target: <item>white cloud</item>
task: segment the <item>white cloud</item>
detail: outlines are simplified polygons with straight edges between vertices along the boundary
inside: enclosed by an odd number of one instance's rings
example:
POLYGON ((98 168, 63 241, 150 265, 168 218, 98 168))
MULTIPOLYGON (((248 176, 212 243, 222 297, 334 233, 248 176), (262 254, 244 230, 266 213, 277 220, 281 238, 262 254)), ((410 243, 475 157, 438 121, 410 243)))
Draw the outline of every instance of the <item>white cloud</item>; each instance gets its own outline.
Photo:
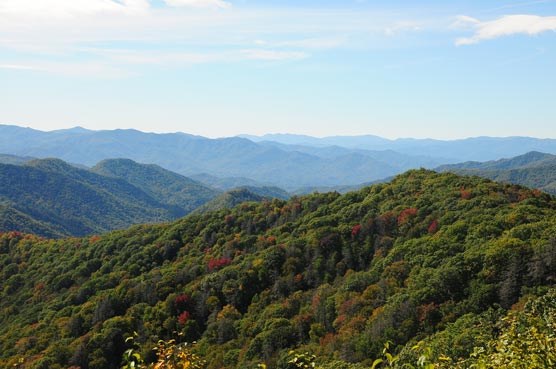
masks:
POLYGON ((482 22, 470 17, 460 16, 454 25, 461 25, 468 24, 476 31, 473 36, 465 38, 460 38, 455 41, 457 46, 475 44, 481 41, 493 39, 517 34, 534 35, 549 31, 556 31, 556 16, 545 16, 547 17, 532 15, 508 15, 492 21, 482 22))
POLYGON ((324 37, 318 38, 316 37, 314 38, 296 39, 280 41, 269 41, 258 39, 253 42, 256 45, 262 47, 285 48, 295 48, 317 50, 323 50, 336 48, 342 46, 346 42, 345 38, 341 37, 324 37))
POLYGON ((149 65, 172 66, 181 66, 221 61, 227 59, 228 53, 211 53, 175 52, 127 50, 123 49, 117 50, 95 49, 83 49, 83 51, 100 56, 110 63, 115 63, 125 65, 149 65))
POLYGON ((409 31, 415 32, 422 31, 422 26, 418 23, 405 21, 395 22, 394 24, 389 26, 384 29, 384 33, 388 36, 394 36, 401 33, 409 31))
POLYGON ((340 37, 329 37, 327 38, 311 38, 296 40, 284 41, 276 43, 276 46, 281 47, 297 47, 305 49, 330 49, 335 48, 341 46, 345 42, 344 38, 340 37))
POLYGON ((453 23, 452 22, 451 28, 457 29, 464 28, 466 29, 474 26, 481 23, 478 19, 468 16, 463 15, 459 15, 459 17, 458 15, 453 23))
POLYGON ((143 13, 150 8, 149 0, 123 0, 119 1, 111 0, 16 0, 0 0, 0 15, 4 17, 27 18, 68 18, 87 15, 95 15, 101 13, 130 13, 143 13))
POLYGON ((183 6, 185 7, 208 8, 227 8, 231 7, 231 3, 221 0, 164 0, 167 5, 175 7, 179 7, 183 6))
POLYGON ((128 77, 132 74, 128 70, 116 67, 105 63, 93 62, 52 62, 36 61, 34 62, 19 62, 15 64, 0 64, 0 69, 19 71, 25 71, 49 73, 57 75, 77 77, 98 78, 105 78, 114 79, 119 78, 128 77))
POLYGON ((429 27, 426 22, 400 21, 398 13, 328 9, 319 10, 291 7, 257 8, 233 7, 227 11, 217 11, 224 7, 230 7, 232 0, 162 0, 167 6, 159 7, 151 6, 152 0, 0 0, 0 50, 8 56, 10 62, 1 59, 0 63, 29 65, 40 71, 61 73, 65 62, 71 75, 94 70, 97 75, 105 72, 112 77, 130 66, 134 73, 141 73, 142 66, 156 66, 182 67, 204 63, 229 63, 249 61, 271 61, 300 60, 311 57, 315 53, 340 47, 357 50, 373 47, 390 47, 394 39, 385 37, 384 30, 389 27, 397 30, 410 29, 418 24, 429 27), (56 61, 61 64, 45 64, 44 61, 56 61), (76 67, 83 62, 84 68, 76 67))
POLYGON ((292 51, 282 51, 262 49, 252 49, 248 50, 242 50, 241 53, 245 59, 252 60, 280 61, 289 60, 297 60, 306 58, 310 55, 304 52, 292 51))
POLYGON ((16 64, 0 64, 0 69, 4 69, 21 70, 40 70, 36 67, 28 65, 16 64))
POLYGON ((93 56, 92 60, 71 62, 63 61, 22 60, 10 63, 0 64, 0 70, 25 71, 30 71, 67 76, 91 78, 124 78, 135 75, 136 68, 133 67, 148 65, 169 68, 182 68, 200 64, 215 63, 235 63, 249 61, 271 62, 303 59, 310 56, 306 53, 298 51, 259 49, 253 49, 207 52, 170 52, 151 50, 128 50, 124 49, 112 50, 89 48, 83 48, 78 51, 93 56))

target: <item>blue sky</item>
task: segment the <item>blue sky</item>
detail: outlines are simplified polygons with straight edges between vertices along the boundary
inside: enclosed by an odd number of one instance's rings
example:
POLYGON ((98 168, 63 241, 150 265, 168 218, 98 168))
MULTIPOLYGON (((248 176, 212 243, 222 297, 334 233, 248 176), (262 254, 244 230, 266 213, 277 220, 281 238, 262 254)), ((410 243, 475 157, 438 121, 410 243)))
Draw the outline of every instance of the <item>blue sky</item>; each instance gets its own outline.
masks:
POLYGON ((221 0, 0 0, 0 122, 48 130, 80 125, 92 129, 134 128, 154 132, 180 131, 212 137, 285 132, 319 136, 332 135, 374 134, 392 138, 409 137, 458 138, 483 135, 498 136, 522 135, 556 138, 556 1, 431 1, 299 0, 295 1, 221 0))

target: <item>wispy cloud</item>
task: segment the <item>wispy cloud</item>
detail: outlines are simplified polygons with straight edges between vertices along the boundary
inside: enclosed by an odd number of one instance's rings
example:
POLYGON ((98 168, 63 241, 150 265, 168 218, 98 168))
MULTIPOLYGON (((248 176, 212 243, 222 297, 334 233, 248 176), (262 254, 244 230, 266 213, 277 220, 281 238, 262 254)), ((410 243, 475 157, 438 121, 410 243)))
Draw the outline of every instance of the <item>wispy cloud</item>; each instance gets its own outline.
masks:
POLYGON ((304 59, 310 55, 304 52, 292 51, 283 51, 260 49, 251 49, 249 50, 242 50, 241 53, 246 59, 251 60, 281 61, 286 60, 295 60, 304 59))
POLYGON ((248 49, 206 52, 172 52, 157 50, 111 50, 91 48, 84 48, 79 51, 91 56, 81 61, 71 61, 18 60, 14 62, 0 64, 0 70, 10 70, 14 71, 45 73, 64 76, 92 78, 115 79, 126 78, 137 74, 137 67, 146 66, 151 66, 167 68, 183 68, 201 64, 230 63, 238 63, 250 61, 271 62, 300 60, 309 57, 308 53, 300 51, 267 49, 248 49))
POLYGON ((183 52, 172 52, 156 50, 137 50, 115 49, 89 48, 85 48, 81 51, 100 57, 106 61, 114 64, 127 65, 148 65, 171 66, 182 66, 214 62, 221 60, 226 56, 222 53, 183 52))
POLYGON ((2 0, 0 3, 0 15, 9 17, 42 18, 66 18, 89 15, 113 13, 126 14, 142 13, 150 8, 150 4, 148 0, 123 0, 119 1, 109 0, 43 0, 39 1, 35 0, 2 0))
POLYGON ((404 32, 410 31, 411 32, 417 32, 422 30, 422 26, 417 22, 411 21, 398 21, 400 22, 396 22, 390 26, 386 27, 384 31, 387 36, 393 36, 401 33, 404 32))
POLYGON ((209 8, 227 8, 231 7, 231 3, 226 1, 220 0, 164 0, 167 5, 175 7, 179 7, 183 6, 186 7, 209 8))
POLYGON ((0 64, 0 69, 12 70, 15 71, 27 71, 52 74, 64 76, 102 78, 115 79, 124 77, 128 77, 133 74, 129 70, 105 63, 99 62, 64 62, 30 61, 28 62, 18 62, 15 64, 0 64))
POLYGON ((501 10, 511 9, 516 8, 524 7, 528 7, 533 5, 544 4, 545 4, 550 2, 554 0, 535 0, 531 1, 527 1, 517 2, 506 4, 493 8, 487 10, 487 11, 492 12, 497 12, 501 10))
MULTIPOLYGON (((329 53, 338 48, 356 50, 371 48, 392 47, 398 35, 431 27, 430 20, 420 14, 405 14, 401 19, 399 12, 386 10, 319 8, 274 5, 269 7, 232 6, 231 0, 158 0, 160 6, 155 7, 153 0, 0 0, 0 52, 23 65, 34 64, 41 71, 56 73, 62 72, 55 64, 43 68, 45 60, 69 64, 69 70, 86 72, 97 64, 99 73, 105 70, 111 76, 119 74, 113 70, 125 70, 128 65, 140 73, 140 66, 168 66, 174 68, 206 63, 300 61, 321 53, 329 53), (83 62, 84 68, 76 67, 83 62)), ((451 18, 445 17, 444 23, 451 18)))
POLYGON ((288 48, 295 48, 317 50, 323 50, 336 48, 341 46, 346 43, 346 38, 338 36, 332 36, 330 37, 319 37, 300 39, 295 39, 280 41, 274 41, 256 40, 254 41, 255 45, 263 47, 288 48))
POLYGON ((206 52, 178 52, 156 51, 118 50, 91 49, 88 51, 104 58, 107 62, 125 65, 155 65, 173 67, 180 67, 198 64, 240 62, 250 60, 272 61, 295 60, 306 58, 310 55, 305 52, 289 50, 259 49, 249 49, 222 51, 206 52))
POLYGON ((21 70, 38 70, 38 68, 33 66, 28 65, 16 64, 0 64, 0 69, 4 69, 21 70))
POLYGON ((519 15, 507 15, 492 21, 483 22, 477 19, 466 16, 459 16, 455 23, 459 27, 467 25, 476 32, 472 35, 474 36, 457 39, 455 43, 459 46, 475 44, 485 40, 489 40, 517 34, 534 35, 549 31, 556 31, 556 16, 519 15))

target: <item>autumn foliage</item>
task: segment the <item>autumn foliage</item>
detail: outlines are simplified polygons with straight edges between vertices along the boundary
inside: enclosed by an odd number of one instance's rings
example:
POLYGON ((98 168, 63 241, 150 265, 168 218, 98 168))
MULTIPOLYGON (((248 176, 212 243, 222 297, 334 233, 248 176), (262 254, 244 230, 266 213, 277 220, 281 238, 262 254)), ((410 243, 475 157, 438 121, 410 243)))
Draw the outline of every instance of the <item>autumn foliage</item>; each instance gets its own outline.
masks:
POLYGON ((428 228, 428 232, 429 234, 433 234, 437 232, 438 230, 439 224, 437 220, 433 220, 430 224, 428 228))
POLYGON ((466 200, 467 200, 471 199, 472 195, 470 191, 462 187, 460 190, 460 193, 461 199, 466 200))
POLYGON ((402 225, 406 223, 412 218, 416 216, 418 211, 416 208, 407 208, 400 212, 400 213, 397 220, 399 225, 402 225))
POLYGON ((225 257, 220 257, 222 258, 211 258, 208 263, 208 267, 209 271, 213 271, 219 269, 228 265, 233 261, 229 258, 225 257))
POLYGON ((181 325, 185 325, 190 318, 190 313, 187 311, 183 311, 178 317, 178 323, 181 325))
POLYGON ((351 233, 352 237, 357 237, 361 231, 362 227, 360 224, 358 224, 354 226, 353 225, 351 233))

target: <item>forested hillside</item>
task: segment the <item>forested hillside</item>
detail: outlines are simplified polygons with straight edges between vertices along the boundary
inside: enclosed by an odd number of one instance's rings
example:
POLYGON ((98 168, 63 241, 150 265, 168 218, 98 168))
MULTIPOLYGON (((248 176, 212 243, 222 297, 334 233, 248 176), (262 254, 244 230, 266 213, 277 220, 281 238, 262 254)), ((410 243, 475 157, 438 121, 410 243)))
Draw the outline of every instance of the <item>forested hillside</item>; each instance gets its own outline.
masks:
POLYGON ((32 233, 48 237, 77 236, 125 228, 135 224, 175 220, 216 196, 219 192, 176 174, 155 166, 148 166, 128 161, 118 167, 120 174, 114 167, 112 172, 108 171, 109 162, 102 163, 94 169, 98 172, 78 168, 58 159, 30 160, 22 165, 0 164, 0 206, 0 231, 13 230, 32 233))
POLYGON ((0 232, 8 230, 19 230, 32 233, 46 237, 53 238, 57 238, 65 236, 64 229, 60 226, 50 223, 46 221, 42 222, 37 220, 26 214, 14 208, 8 204, 0 204, 0 232))
POLYGON ((447 165, 438 168, 439 171, 448 171, 460 174, 475 175, 501 182, 520 184, 526 186, 543 190, 552 194, 556 194, 556 155, 537 152, 530 152, 515 158, 484 162, 467 162, 459 164, 447 165))
MULTIPOLYGON (((144 358, 154 360, 152 349, 159 339, 176 338, 198 342, 194 349, 207 360, 208 368, 255 368, 263 361, 271 368, 287 368, 287 351, 293 348, 315 354, 325 368, 368 368, 389 340, 391 352, 402 352, 401 359, 416 362, 412 346, 423 339, 431 349, 431 359, 469 357, 474 347, 487 347, 492 341, 509 339, 512 332, 498 325, 509 309, 522 310, 525 299, 544 295, 556 280, 556 199, 544 193, 513 185, 498 184, 485 179, 418 170, 396 177, 391 183, 379 184, 344 195, 331 193, 257 203, 245 203, 233 208, 186 217, 172 224, 141 226, 100 236, 53 241, 17 233, 5 233, 0 236, 0 292, 0 367, 109 369, 120 367, 126 337, 135 332, 144 358)), ((524 310, 524 317, 540 313, 534 306, 524 310)))
POLYGON ((251 191, 246 188, 241 188, 228 191, 215 198, 202 206, 195 210, 195 213, 204 213, 233 207, 238 205, 244 202, 255 201, 255 202, 264 201, 265 197, 257 194, 251 191))
POLYGON ((106 176, 119 178, 123 179, 142 190, 161 203, 177 206, 187 214, 220 194, 220 191, 213 189, 193 180, 173 172, 164 169, 156 165, 150 164, 140 164, 128 159, 108 159, 102 161, 92 168, 91 171, 106 176))

